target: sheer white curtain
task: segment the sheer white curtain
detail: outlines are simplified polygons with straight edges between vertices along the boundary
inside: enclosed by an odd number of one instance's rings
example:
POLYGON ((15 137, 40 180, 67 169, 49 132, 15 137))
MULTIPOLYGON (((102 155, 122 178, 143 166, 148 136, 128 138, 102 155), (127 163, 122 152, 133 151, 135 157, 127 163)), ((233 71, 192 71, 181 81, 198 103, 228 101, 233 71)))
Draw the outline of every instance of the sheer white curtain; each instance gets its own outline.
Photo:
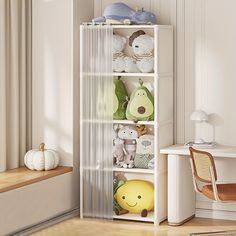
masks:
POLYGON ((113 197, 113 182, 112 169, 113 165, 112 154, 112 120, 113 116, 112 105, 113 100, 112 55, 112 39, 113 31, 111 27, 106 25, 83 25, 81 28, 81 55, 80 96, 81 100, 80 107, 81 116, 80 129, 80 147, 81 195, 81 217, 87 217, 111 219, 113 211, 112 207, 113 197))
POLYGON ((25 151, 31 146, 30 130, 31 125, 30 114, 31 100, 30 96, 31 86, 31 0, 0 0, 0 171, 17 167, 23 164, 23 159, 25 151))

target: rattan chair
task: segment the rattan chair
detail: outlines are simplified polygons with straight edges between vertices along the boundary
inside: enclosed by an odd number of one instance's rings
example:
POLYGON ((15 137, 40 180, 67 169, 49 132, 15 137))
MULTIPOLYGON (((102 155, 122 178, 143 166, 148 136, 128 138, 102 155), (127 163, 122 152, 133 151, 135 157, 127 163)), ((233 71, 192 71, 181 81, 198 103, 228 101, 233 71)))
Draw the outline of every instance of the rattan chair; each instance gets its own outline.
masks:
POLYGON ((236 203, 236 183, 225 183, 223 184, 217 183, 217 173, 215 165, 213 156, 209 153, 204 151, 197 150, 191 147, 190 148, 190 160, 192 172, 194 187, 195 191, 202 194, 208 198, 215 201, 220 202, 224 202, 228 203, 232 202, 236 203), (204 183, 200 190, 199 182, 204 183))

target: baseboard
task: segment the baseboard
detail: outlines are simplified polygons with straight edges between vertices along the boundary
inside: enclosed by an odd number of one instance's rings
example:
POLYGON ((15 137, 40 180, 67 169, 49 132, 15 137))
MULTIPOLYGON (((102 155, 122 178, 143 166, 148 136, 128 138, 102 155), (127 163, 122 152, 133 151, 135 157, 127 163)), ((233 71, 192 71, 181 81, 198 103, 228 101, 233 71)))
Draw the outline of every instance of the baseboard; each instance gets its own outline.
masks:
POLYGON ((218 211, 234 211, 236 215, 236 204, 234 203, 221 203, 214 201, 209 200, 205 198, 200 195, 197 199, 196 202, 196 208, 199 209, 217 210, 218 211))
POLYGON ((196 209, 196 214, 195 212, 196 217, 206 218, 219 219, 230 220, 234 220, 234 221, 236 220, 236 216, 235 211, 230 211, 216 210, 200 209, 196 209))
POLYGON ((75 209, 70 210, 54 217, 46 220, 34 225, 32 225, 28 227, 22 229, 18 231, 16 231, 7 235, 12 236, 26 236, 50 226, 56 224, 60 222, 68 219, 79 215, 79 208, 75 208, 75 209))

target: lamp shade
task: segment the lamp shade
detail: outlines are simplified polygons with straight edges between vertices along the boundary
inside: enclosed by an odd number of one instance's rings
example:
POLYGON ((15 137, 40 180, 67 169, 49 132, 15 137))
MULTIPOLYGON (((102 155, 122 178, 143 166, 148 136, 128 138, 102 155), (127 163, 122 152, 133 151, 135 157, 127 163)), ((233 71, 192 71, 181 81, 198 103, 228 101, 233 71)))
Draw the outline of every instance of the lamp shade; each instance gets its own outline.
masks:
POLYGON ((208 120, 208 116, 207 113, 201 110, 198 110, 194 111, 191 115, 190 119, 193 121, 202 122, 202 121, 206 121, 208 120))

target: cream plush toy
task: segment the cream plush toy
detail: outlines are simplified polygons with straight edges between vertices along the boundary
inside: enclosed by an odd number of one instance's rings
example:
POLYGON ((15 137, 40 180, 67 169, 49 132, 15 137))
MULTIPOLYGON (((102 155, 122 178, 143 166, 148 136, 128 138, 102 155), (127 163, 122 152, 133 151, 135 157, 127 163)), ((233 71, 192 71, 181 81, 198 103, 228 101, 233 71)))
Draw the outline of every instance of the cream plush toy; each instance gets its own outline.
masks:
POLYGON ((113 71, 116 72, 127 72, 129 73, 134 72, 138 72, 138 70, 135 63, 135 59, 129 57, 125 55, 123 51, 125 47, 126 43, 126 38, 122 36, 115 34, 113 36, 113 71))
POLYGON ((129 46, 131 46, 133 50, 134 54, 133 59, 135 59, 137 68, 140 72, 145 73, 153 72, 154 64, 153 49, 154 51, 154 39, 152 36, 148 35, 142 30, 138 30, 131 35, 129 39, 129 46))
POLYGON ((119 35, 115 35, 114 33, 113 38, 113 71, 117 72, 121 72, 125 71, 125 60, 124 60, 126 56, 125 55, 123 52, 124 48, 125 48, 126 40, 125 38, 119 35))

